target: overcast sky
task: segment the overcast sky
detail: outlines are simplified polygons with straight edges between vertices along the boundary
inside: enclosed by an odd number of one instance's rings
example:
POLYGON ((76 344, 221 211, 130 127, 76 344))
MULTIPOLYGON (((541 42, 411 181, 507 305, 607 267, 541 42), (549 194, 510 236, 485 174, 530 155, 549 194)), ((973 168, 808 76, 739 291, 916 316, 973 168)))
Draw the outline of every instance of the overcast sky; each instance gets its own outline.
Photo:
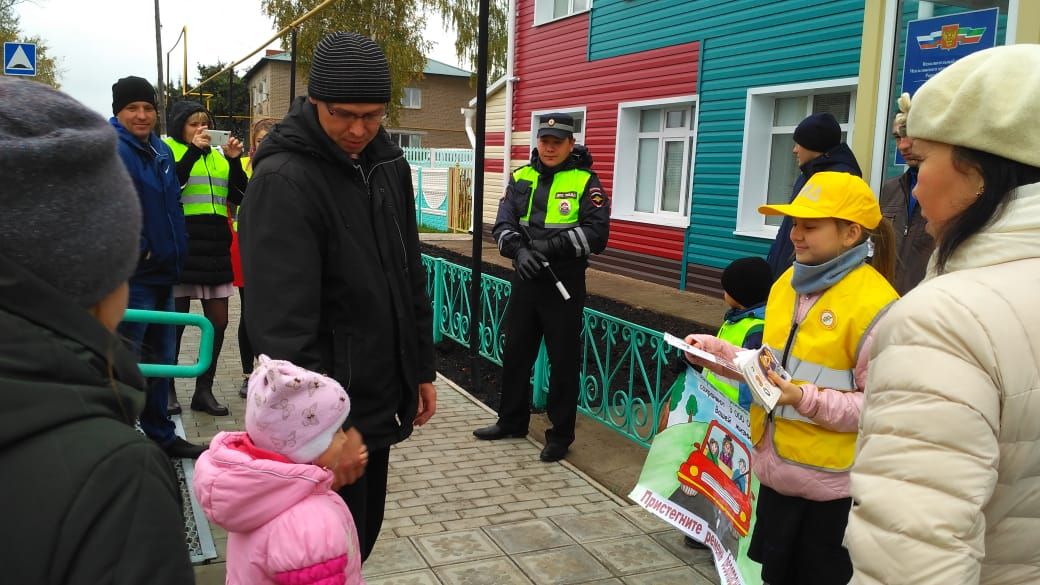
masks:
MULTIPOLYGON (((154 82, 157 77, 153 0, 33 0, 16 6, 22 31, 27 35, 39 34, 47 42, 52 55, 60 59, 62 90, 106 116, 111 116, 111 86, 117 78, 136 74, 154 82)), ((165 71, 165 54, 174 44, 183 25, 188 27, 188 73, 193 85, 196 81, 196 63, 234 62, 275 34, 271 20, 262 13, 259 0, 160 0, 160 15, 162 23, 163 65, 165 71)), ((439 16, 427 18, 426 38, 436 43, 428 57, 453 65, 460 65, 454 54, 454 33, 445 30, 439 16)), ((170 56, 171 69, 170 78, 175 86, 181 77, 183 49, 179 45, 170 56)), ((260 56, 240 65, 239 73, 244 73, 260 56)), ((276 41, 270 48, 280 47, 276 41)))

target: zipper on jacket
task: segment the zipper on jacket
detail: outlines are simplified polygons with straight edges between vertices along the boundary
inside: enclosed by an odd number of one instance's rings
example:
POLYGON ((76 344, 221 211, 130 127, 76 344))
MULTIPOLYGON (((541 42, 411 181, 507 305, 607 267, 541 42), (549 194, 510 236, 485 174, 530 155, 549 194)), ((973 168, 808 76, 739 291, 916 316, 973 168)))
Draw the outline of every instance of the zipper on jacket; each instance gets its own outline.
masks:
POLYGON ((403 260, 404 261, 403 268, 407 274, 409 270, 407 262, 408 257, 407 250, 403 237, 403 233, 399 226, 396 215, 395 214, 391 214, 392 219, 398 234, 400 243, 402 248, 403 260))
POLYGON ((781 363, 782 367, 786 369, 788 365, 788 360, 793 343, 799 324, 797 321, 793 321, 785 346, 781 363))

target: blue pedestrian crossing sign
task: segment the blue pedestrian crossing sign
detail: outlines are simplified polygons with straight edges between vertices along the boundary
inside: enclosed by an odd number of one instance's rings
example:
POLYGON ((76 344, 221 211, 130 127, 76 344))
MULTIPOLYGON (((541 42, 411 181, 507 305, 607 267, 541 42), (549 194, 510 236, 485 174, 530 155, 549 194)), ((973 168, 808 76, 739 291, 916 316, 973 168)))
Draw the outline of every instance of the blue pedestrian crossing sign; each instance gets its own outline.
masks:
POLYGON ((4 75, 12 75, 35 76, 37 64, 36 57, 36 45, 32 43, 5 42, 4 45, 3 71, 4 75))

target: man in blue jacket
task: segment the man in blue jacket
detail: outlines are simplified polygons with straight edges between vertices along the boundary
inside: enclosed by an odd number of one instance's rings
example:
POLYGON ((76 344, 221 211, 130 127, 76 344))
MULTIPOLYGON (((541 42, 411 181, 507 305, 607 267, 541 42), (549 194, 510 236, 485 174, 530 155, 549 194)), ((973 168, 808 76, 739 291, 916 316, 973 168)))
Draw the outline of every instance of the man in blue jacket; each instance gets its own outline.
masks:
MULTIPOLYGON (((142 230, 139 241, 139 258, 137 267, 129 282, 129 309, 173 311, 172 286, 178 282, 187 249, 187 236, 172 151, 154 132, 157 119, 155 90, 148 81, 139 77, 130 76, 118 80, 113 86, 113 117, 109 120, 119 136, 119 153, 136 189, 142 210, 142 230)), ((160 446, 170 457, 197 458, 205 449, 176 436, 168 407, 171 380, 167 378, 149 378, 145 406, 140 416, 140 424, 146 435, 160 446)), ((175 364, 175 328, 168 325, 122 322, 118 331, 130 344, 144 363, 175 364)))

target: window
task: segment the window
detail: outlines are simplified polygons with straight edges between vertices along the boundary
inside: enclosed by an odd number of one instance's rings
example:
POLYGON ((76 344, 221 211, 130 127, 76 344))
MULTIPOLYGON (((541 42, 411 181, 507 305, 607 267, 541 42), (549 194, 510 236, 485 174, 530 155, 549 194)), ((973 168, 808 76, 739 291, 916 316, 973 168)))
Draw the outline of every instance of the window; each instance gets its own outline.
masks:
POLYGON ((417 133, 409 133, 405 132, 391 131, 389 134, 391 141, 403 148, 422 148, 422 135, 417 133))
POLYGON ((684 227, 688 224, 696 135, 697 103, 695 95, 656 101, 621 104, 619 108, 619 126, 612 217, 684 227))
POLYGON ((591 8, 592 0, 535 0, 535 4, 534 25, 536 26, 564 18, 587 11, 591 8))
POLYGON ((574 120, 574 137, 577 144, 584 144, 585 116, 585 109, 583 105, 580 107, 571 107, 532 111, 531 130, 532 149, 536 147, 537 143, 537 131, 540 116, 549 113, 565 113, 571 115, 574 120))
POLYGON ((775 216, 766 217, 756 212, 759 206, 765 204, 788 203, 793 185, 800 172, 792 150, 794 130, 799 122, 812 113, 830 112, 837 119, 842 130, 842 142, 848 142, 855 110, 855 78, 821 82, 749 89, 748 93, 736 234, 770 239, 774 238, 783 217, 775 216))
POLYGON ((421 88, 405 87, 401 103, 403 108, 410 109, 421 109, 421 88))

